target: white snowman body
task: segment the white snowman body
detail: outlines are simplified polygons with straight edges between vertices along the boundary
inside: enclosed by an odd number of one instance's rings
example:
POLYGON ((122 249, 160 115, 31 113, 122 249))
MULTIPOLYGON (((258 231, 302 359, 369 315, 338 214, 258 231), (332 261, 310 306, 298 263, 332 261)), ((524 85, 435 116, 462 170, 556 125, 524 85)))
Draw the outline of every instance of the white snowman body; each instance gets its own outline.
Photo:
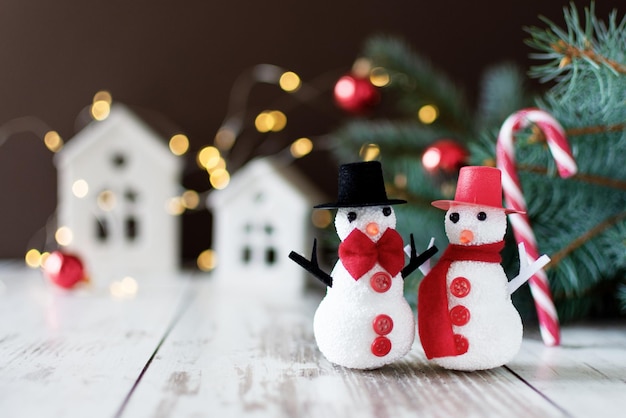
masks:
MULTIPOLYGON (((415 321, 413 312, 404 296, 404 281, 399 272, 392 277, 378 262, 357 280, 347 270, 340 259, 332 270, 333 284, 328 289, 315 314, 314 321, 314 333, 319 349, 329 361, 342 366, 359 369, 375 369, 403 357, 411 349, 415 336, 415 321)), ((351 207, 338 209, 335 219, 335 225, 339 238, 343 241, 353 230, 358 229, 376 243, 388 229, 395 229, 396 221, 395 214, 391 206, 368 206, 355 208, 351 207)))
MULTIPOLYGON (((476 261, 452 261, 446 275, 446 283, 448 306, 451 314, 456 313, 456 320, 453 320, 453 333, 465 338, 468 348, 466 353, 457 356, 439 357, 431 359, 437 364, 445 368, 457 370, 482 370, 498 367, 510 361, 518 352, 522 341, 523 330, 520 316, 511 301, 507 285, 508 280, 502 267, 499 263, 476 261), (459 293, 457 286, 462 279, 466 280, 463 291, 459 293)), ((504 211, 496 208, 468 205, 455 204, 446 212, 445 230, 451 244, 470 246, 495 243, 503 240, 506 229, 506 215, 504 211)))

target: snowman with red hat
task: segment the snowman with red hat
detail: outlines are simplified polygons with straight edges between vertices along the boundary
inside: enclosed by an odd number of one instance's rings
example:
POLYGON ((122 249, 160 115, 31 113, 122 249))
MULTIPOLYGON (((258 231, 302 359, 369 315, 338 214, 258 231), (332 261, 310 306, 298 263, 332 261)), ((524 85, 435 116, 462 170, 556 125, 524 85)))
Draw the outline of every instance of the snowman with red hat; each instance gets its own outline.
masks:
POLYGON ((341 242, 338 250, 339 258, 330 275, 319 269, 316 257, 316 245, 314 240, 312 257, 310 261, 293 251, 288 256, 327 285, 327 292, 317 309, 314 318, 314 333, 319 349, 330 362, 347 367, 359 369, 374 369, 399 359, 409 351, 415 339, 415 321, 413 312, 404 296, 404 278, 436 253, 436 247, 431 247, 418 256, 411 235, 411 250, 409 263, 405 266, 402 236, 395 230, 396 218, 392 205, 407 203, 398 199, 388 199, 385 191, 381 164, 375 161, 346 164, 339 167, 339 186, 338 201, 314 206, 318 208, 336 208, 335 227, 341 242))
POLYGON ((420 284, 418 292, 418 333, 427 358, 444 368, 458 370, 482 370, 498 367, 510 361, 517 353, 521 345, 523 331, 520 316, 511 301, 510 295, 550 260, 545 255, 533 262, 527 260, 523 246, 520 244, 520 274, 509 282, 500 263, 507 223, 506 214, 519 213, 502 207, 501 171, 497 168, 477 166, 466 166, 460 171, 454 200, 441 200, 432 202, 433 206, 446 211, 445 230, 450 243, 438 262, 424 278, 420 284))

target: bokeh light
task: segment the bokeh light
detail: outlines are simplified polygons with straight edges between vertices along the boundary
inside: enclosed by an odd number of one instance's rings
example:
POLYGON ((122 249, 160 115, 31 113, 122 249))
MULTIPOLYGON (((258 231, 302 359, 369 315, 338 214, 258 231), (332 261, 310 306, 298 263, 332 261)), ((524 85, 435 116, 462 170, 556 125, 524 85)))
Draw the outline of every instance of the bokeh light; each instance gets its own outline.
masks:
POLYGON ((418 113, 418 117, 421 122, 425 124, 431 124, 438 118, 439 112, 437 107, 433 105, 424 105, 419 109, 418 113))
POLYGON ((198 255, 197 260, 197 264, 198 268, 202 271, 210 271, 214 269, 217 265, 217 256, 214 250, 208 249, 203 251, 198 255))
POLYGON ((55 239, 58 244, 62 246, 67 246, 71 244, 73 240, 73 233, 72 231, 69 227, 65 226, 61 226, 56 230, 55 235, 55 239))
POLYGON ((188 151, 189 147, 189 140, 187 136, 183 134, 176 134, 171 137, 169 143, 169 147, 171 151, 174 155, 180 156, 184 154, 188 151))
POLYGON ((44 136, 44 143, 49 150, 53 152, 58 152, 63 146, 63 141, 59 134, 55 131, 48 131, 44 136))
POLYGON ((89 191, 89 187, 87 181, 83 179, 77 179, 72 185, 72 193, 78 198, 82 198, 86 197, 89 191))
POLYGON ((308 154, 312 151, 313 147, 313 142, 308 138, 304 137, 296 140, 292 143, 290 147, 290 151, 291 155, 295 158, 300 158, 308 154))
POLYGON ((301 86, 301 79, 296 73, 292 72, 286 72, 281 75, 279 80, 279 84, 282 89, 287 92, 294 92, 298 91, 301 86))

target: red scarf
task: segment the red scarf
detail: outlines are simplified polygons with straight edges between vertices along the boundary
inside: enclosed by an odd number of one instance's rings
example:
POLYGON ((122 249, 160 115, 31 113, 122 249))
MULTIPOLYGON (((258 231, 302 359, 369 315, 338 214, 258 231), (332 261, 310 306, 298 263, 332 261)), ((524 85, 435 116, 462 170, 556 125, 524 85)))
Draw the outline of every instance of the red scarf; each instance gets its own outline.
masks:
POLYGON ((472 246, 450 244, 437 263, 420 283, 418 295, 418 330, 421 342, 428 359, 435 357, 455 356, 459 354, 456 350, 453 331, 448 308, 448 291, 446 281, 446 276, 452 261, 476 261, 496 263, 501 263, 500 251, 504 248, 504 240, 496 243, 472 246))
POLYGON ((393 277, 399 273, 404 265, 403 240, 396 230, 388 228, 377 242, 374 242, 358 229, 354 229, 341 243, 338 250, 340 260, 346 269, 355 280, 357 280, 370 270, 377 262, 393 277))

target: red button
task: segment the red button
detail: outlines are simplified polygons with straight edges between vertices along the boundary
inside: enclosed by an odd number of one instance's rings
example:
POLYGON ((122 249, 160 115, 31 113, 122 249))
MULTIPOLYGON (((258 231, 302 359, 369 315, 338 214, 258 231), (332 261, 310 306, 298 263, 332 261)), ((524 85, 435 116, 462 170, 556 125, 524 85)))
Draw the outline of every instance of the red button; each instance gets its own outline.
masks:
POLYGON ((390 340, 383 336, 378 336, 374 341, 371 346, 371 351, 375 356, 382 357, 386 355, 390 352, 392 344, 390 340))
POLYGON ((379 335, 387 335, 392 331, 393 327, 393 322, 392 318, 384 314, 379 314, 374 320, 372 325, 375 332, 379 335))
POLYGON ((457 305, 451 309, 449 313, 452 324, 458 326, 462 326, 468 323, 470 319, 470 312, 465 306, 461 305, 457 305))
POLYGON ((459 298, 462 298, 468 295, 471 289, 471 285, 468 279, 462 277, 458 277, 453 279, 450 286, 450 290, 453 295, 459 298))
POLYGON ((464 354, 468 351, 469 345, 467 338, 462 335, 458 334, 454 334, 454 341, 456 350, 458 355, 464 354))
POLYGON ((386 273, 382 272, 378 272, 371 277, 370 281, 370 285, 373 289, 375 291, 379 293, 383 293, 389 290, 391 286, 392 279, 390 275, 386 273))

